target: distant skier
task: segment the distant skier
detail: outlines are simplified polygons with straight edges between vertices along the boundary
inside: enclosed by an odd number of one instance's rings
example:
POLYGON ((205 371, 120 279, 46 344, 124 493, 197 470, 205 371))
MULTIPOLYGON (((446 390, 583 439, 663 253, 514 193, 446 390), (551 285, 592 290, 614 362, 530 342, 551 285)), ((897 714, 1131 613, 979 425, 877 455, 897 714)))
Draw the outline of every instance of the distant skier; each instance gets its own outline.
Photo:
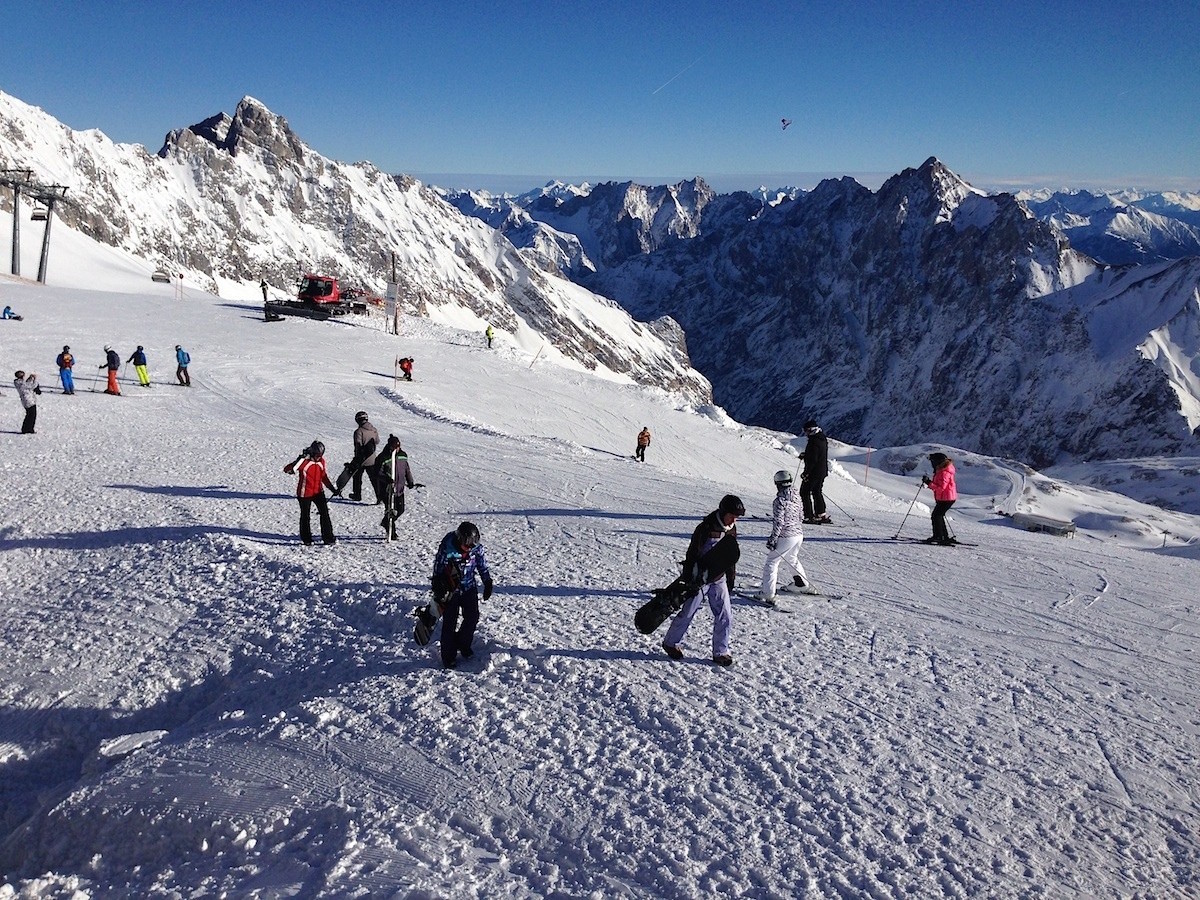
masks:
POLYGON ((175 350, 177 362, 177 370, 176 375, 178 383, 183 386, 191 387, 190 376, 188 371, 188 367, 190 363, 190 354, 179 345, 175 345, 175 350))
POLYGON ((383 503, 383 498, 378 489, 373 476, 373 470, 379 446, 379 432, 369 420, 368 415, 365 411, 358 411, 355 416, 356 428, 352 435, 354 454, 350 464, 351 474, 351 492, 348 498, 353 501, 362 501, 361 487, 364 473, 367 475, 375 495, 375 503, 383 503))
POLYGON ((636 442, 635 457, 639 462, 645 462, 645 452, 651 442, 651 433, 648 426, 644 426, 637 436, 636 442))
POLYGON ((484 601, 489 599, 493 591, 493 581, 487 563, 478 528, 473 523, 464 521, 454 530, 445 535, 435 556, 432 577, 432 587, 435 598, 441 598, 443 620, 441 638, 441 656, 444 669, 456 668, 458 654, 468 659, 475 655, 472 647, 473 637, 480 617, 479 606, 480 599, 476 582, 476 573, 482 580, 484 601))
POLYGON ((416 487, 407 455, 401 446, 399 438, 395 435, 390 435, 379 455, 375 468, 376 485, 385 505, 384 515, 380 523, 390 540, 396 540, 396 522, 405 510, 405 489, 416 487))
POLYGON ((138 345, 135 350, 126 361, 127 363, 132 362, 135 368, 140 385, 144 387, 150 387, 150 378, 148 374, 147 359, 142 345, 138 345))
POLYGON ((14 320, 18 321, 22 320, 22 316, 15 313, 10 306, 6 305, 0 315, 0 319, 9 320, 14 320))
POLYGON ((933 491, 935 506, 931 516, 933 535, 924 542, 945 545, 952 545, 957 542, 950 534, 945 520, 947 513, 957 499, 955 468, 951 459, 945 453, 935 452, 928 456, 934 471, 933 477, 923 476, 922 483, 933 491))
POLYGON ((406 381, 412 381, 412 372, 415 360, 411 357, 404 357, 399 360, 399 366, 403 374, 406 381))
POLYGON ((121 366, 121 361, 119 355, 109 345, 105 345, 104 349, 106 354, 106 362, 97 367, 102 370, 107 369, 107 388, 104 393, 112 395, 121 395, 118 382, 118 376, 121 366))
POLYGON ((70 347, 65 344, 62 351, 56 358, 56 364, 59 369, 59 374, 63 389, 64 394, 70 395, 75 393, 73 381, 73 372, 74 358, 70 351, 70 347))
POLYGON ((322 487, 327 487, 336 495, 336 490, 328 477, 324 456, 325 447, 322 442, 315 440, 294 461, 284 466, 284 473, 298 475, 296 496, 300 507, 300 537, 304 544, 311 545, 313 541, 311 525, 311 506, 316 505, 318 512, 323 544, 331 545, 336 542, 329 512, 328 501, 322 487))
POLYGON ((800 490, 804 513, 804 524, 829 524, 831 520, 826 511, 826 505, 823 495, 823 483, 828 474, 828 443, 827 438, 814 419, 809 419, 804 426, 807 441, 803 456, 803 465, 800 490))
POLYGON ((260 279, 260 288, 262 293, 264 304, 268 302, 268 284, 264 279, 260 279))
POLYGON ((492 348, 493 341, 495 333, 493 327, 489 324, 485 330, 485 335, 488 349, 492 348))
POLYGON ((713 661, 722 667, 733 664, 730 649, 731 615, 730 595, 734 587, 736 578, 736 562, 738 554, 736 520, 745 513, 744 505, 736 495, 725 495, 717 508, 695 528, 685 556, 683 571, 687 573, 695 569, 700 558, 711 551, 721 541, 733 541, 733 561, 725 572, 708 572, 709 581, 685 603, 673 620, 664 639, 663 648, 671 659, 680 659, 684 656, 680 645, 702 601, 707 599, 714 616, 712 644, 713 661))
POLYGON ((799 550, 804 538, 801 521, 802 515, 802 503, 799 490, 793 483, 793 476, 788 470, 778 470, 773 477, 777 492, 773 505, 773 518, 772 529, 766 543, 768 552, 764 565, 759 599, 770 606, 775 604, 780 563, 785 562, 795 570, 794 583, 799 589, 808 585, 807 575, 800 562, 799 550))
POLYGON ((36 396, 42 393, 35 374, 17 370, 14 374, 14 386, 24 410, 24 417, 21 429, 22 434, 34 434, 37 415, 37 403, 36 396))

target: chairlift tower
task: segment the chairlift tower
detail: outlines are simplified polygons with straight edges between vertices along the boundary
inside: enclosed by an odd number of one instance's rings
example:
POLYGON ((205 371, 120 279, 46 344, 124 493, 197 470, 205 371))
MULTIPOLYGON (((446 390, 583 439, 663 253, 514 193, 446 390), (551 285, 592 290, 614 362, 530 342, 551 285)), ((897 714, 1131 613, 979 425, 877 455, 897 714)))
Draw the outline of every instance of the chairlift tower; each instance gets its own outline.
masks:
POLYGON ((33 174, 31 169, 0 169, 0 183, 13 189, 13 214, 11 271, 13 275, 20 276, 20 198, 22 189, 33 185, 33 174))
POLYGON ((56 203, 65 199, 65 195, 68 187, 56 184, 52 185, 33 185, 27 190, 31 197, 45 205, 45 222, 37 282, 45 284, 47 271, 50 233, 54 210, 56 203))

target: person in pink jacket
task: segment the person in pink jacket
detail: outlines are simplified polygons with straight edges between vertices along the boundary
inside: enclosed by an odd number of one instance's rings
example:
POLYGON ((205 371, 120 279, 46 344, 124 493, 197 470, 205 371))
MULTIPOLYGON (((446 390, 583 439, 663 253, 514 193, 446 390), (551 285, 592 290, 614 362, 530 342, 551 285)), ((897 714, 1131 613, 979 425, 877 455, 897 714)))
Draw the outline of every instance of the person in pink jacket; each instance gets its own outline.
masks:
POLYGON ((935 506, 931 516, 933 533, 925 542, 951 546, 957 542, 949 533, 945 519, 947 512, 954 504, 957 498, 955 475, 955 468, 951 459, 945 453, 935 452, 928 456, 934 470, 933 477, 923 476, 922 483, 933 491, 935 506))

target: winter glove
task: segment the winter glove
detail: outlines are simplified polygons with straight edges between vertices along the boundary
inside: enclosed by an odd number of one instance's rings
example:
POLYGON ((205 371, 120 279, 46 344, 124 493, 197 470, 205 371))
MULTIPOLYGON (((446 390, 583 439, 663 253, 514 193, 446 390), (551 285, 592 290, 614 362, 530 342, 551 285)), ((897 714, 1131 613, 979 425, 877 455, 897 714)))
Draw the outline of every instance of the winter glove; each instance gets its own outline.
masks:
POLYGON ((777 542, 773 539, 767 539, 766 546, 769 551, 775 550, 777 546, 777 542))
POLYGON ((33 391, 35 395, 41 395, 42 393, 40 386, 36 386, 33 391))
POLYGON ((483 600, 487 601, 493 593, 493 582, 491 578, 485 578, 483 581, 483 600))
POLYGON ((931 480, 928 476, 922 475, 922 484, 927 487, 931 484, 931 480))
POLYGON ((284 466, 283 469, 284 472, 290 475, 295 473, 294 466, 296 465, 293 463, 289 463, 284 466))

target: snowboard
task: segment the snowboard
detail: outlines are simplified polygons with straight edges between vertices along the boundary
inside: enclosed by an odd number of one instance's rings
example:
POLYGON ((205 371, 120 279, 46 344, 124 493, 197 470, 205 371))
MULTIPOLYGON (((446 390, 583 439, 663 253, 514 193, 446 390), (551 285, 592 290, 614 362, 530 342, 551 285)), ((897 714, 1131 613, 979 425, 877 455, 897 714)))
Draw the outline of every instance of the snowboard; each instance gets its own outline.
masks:
POLYGON ((340 493, 343 489, 350 481, 355 471, 353 463, 349 462, 344 464, 343 469, 336 479, 335 486, 336 492, 340 493))
POLYGON ((445 602, 444 595, 434 594, 426 605, 414 611, 415 620, 413 636, 418 645, 425 646, 429 644, 435 628, 443 613, 445 602))
POLYGON ((718 542, 692 566, 693 572, 685 572, 665 587, 651 591, 652 599, 637 610, 634 619, 635 628, 643 634, 651 634, 669 617, 679 609, 718 573, 723 573, 735 565, 741 555, 736 539, 724 538, 718 542))

